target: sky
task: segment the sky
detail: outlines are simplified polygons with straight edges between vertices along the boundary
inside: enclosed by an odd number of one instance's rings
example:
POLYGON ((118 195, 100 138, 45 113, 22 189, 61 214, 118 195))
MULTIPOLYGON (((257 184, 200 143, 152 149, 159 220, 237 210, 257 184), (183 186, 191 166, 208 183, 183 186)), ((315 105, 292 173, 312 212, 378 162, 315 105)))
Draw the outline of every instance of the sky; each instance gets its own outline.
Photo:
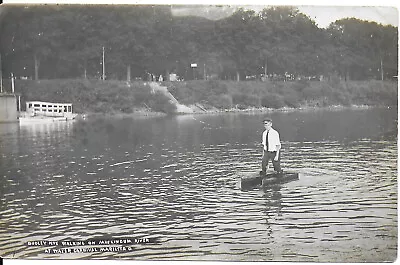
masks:
MULTIPOLYGON (((355 17, 362 20, 373 21, 385 25, 389 25, 398 26, 398 15, 396 7, 385 7, 369 6, 365 7, 359 6, 360 7, 340 6, 296 6, 300 12, 305 14, 315 21, 319 28, 327 28, 331 22, 344 18, 350 17, 355 17)), ((172 9, 174 15, 190 15, 203 16, 212 19, 219 19, 232 13, 235 9, 230 6, 202 6, 204 7, 186 5, 179 7, 175 7, 172 9)), ((238 5, 237 7, 243 7, 247 9, 252 9, 258 12, 268 6, 264 5, 238 5)))
POLYGON ((349 1, 343 0, 338 0, 334 1, 322 0, 317 1, 311 0, 245 0, 190 0, 192 1, 184 0, 106 0, 4 0, 5 3, 60 3, 68 3, 115 4, 168 4, 201 5, 246 5, 257 6, 261 9, 263 8, 259 6, 274 5, 290 5, 298 7, 301 12, 307 15, 316 22, 320 28, 324 28, 328 27, 330 23, 342 18, 353 17, 363 20, 373 21, 385 25, 389 24, 398 27, 399 23, 399 10, 400 5, 394 0, 364 0, 360 1, 356 0, 349 1))
POLYGON ((299 11, 307 15, 313 20, 315 21, 320 28, 324 28, 328 27, 330 23, 342 18, 349 17, 354 17, 363 20, 373 21, 385 25, 389 24, 398 27, 399 21, 398 13, 398 9, 394 7, 371 6, 367 7, 353 7, 345 6, 347 7, 331 6, 327 7, 309 6, 299 6, 299 11))

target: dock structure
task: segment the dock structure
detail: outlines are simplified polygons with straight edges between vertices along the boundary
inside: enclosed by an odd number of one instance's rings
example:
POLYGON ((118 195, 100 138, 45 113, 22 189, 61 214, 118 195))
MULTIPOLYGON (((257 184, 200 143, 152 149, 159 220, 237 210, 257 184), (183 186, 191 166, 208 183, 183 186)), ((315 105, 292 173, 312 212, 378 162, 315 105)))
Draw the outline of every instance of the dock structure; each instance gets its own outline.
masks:
POLYGON ((16 94, 6 93, 0 93, 0 123, 7 122, 18 122, 18 115, 17 100, 17 96, 16 94))

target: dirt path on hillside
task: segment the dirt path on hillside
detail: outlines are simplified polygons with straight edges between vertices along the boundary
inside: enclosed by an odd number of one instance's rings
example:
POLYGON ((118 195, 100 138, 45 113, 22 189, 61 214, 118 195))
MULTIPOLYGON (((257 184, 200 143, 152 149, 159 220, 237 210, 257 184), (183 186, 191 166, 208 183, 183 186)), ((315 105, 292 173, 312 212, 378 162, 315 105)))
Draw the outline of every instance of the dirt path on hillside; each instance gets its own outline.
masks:
POLYGON ((185 105, 179 103, 177 99, 169 92, 167 87, 161 85, 155 82, 149 82, 150 86, 154 92, 160 92, 162 93, 169 98, 171 102, 175 104, 177 109, 176 108, 177 113, 193 113, 194 111, 193 109, 185 105))

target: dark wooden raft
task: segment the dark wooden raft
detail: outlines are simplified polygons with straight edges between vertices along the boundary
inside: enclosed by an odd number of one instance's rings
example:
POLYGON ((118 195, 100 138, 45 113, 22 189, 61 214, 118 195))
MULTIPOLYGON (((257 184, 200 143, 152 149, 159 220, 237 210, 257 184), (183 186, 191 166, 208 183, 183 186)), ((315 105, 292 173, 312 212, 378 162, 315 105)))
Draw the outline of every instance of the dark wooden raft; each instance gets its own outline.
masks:
POLYGON ((240 180, 239 186, 241 190, 246 190, 251 189, 257 187, 263 187, 271 185, 285 183, 299 179, 299 173, 295 172, 285 172, 281 174, 274 173, 270 173, 265 175, 261 175, 257 172, 258 173, 248 173, 241 177, 240 180))

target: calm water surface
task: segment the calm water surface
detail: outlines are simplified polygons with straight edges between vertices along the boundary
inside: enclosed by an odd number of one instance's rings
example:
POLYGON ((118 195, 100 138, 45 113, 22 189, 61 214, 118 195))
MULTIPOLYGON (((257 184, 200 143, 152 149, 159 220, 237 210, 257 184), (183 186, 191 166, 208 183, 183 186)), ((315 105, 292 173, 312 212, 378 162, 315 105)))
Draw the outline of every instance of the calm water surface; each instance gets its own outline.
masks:
POLYGON ((262 119, 266 114, 229 114, 184 116, 155 118, 98 119, 41 125, 0 124, 0 256, 8 258, 54 258, 58 259, 93 258, 152 260, 188 260, 364 262, 394 261, 397 255, 397 109, 381 109, 273 113, 274 126, 280 133, 283 146, 282 163, 283 169, 301 172, 300 180, 263 189, 240 191, 238 181, 243 171, 259 171, 261 159, 260 137, 263 129, 262 119), (133 245, 132 251, 52 254, 45 253, 46 247, 26 245, 31 240, 63 241, 68 240, 87 240, 98 238, 146 237, 159 239, 157 244, 133 245))

